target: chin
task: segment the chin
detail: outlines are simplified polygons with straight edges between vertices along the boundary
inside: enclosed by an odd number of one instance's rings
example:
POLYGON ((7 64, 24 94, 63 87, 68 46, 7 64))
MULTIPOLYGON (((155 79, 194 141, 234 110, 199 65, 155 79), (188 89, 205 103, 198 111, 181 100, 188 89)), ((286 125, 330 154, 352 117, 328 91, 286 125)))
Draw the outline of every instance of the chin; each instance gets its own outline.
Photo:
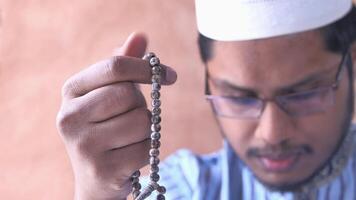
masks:
POLYGON ((288 168, 282 170, 270 169, 265 166, 266 165, 261 164, 260 160, 252 159, 246 159, 247 162, 245 162, 246 165, 254 175, 257 180, 262 184, 271 190, 283 192, 293 191, 297 190, 311 179, 317 170, 317 168, 312 167, 308 161, 304 157, 297 161, 288 168))
POLYGON ((285 192, 289 192, 294 191, 299 189, 313 177, 313 173, 293 174, 292 172, 288 173, 278 173, 268 172, 262 171, 261 173, 257 173, 256 174, 254 170, 252 170, 256 179, 262 184, 268 188, 273 191, 285 192))
POLYGON ((247 165, 253 173, 256 179, 262 184, 271 190, 283 192, 293 191, 298 189, 307 182, 308 182, 309 178, 313 176, 313 171, 309 171, 307 167, 294 166, 293 168, 286 171, 278 172, 268 171, 260 166, 258 165, 254 165, 255 163, 249 163, 253 165, 248 165, 247 165))
POLYGON ((294 181, 290 180, 287 181, 283 180, 277 180, 263 179, 257 176, 255 176, 259 181, 261 183, 265 186, 271 190, 282 192, 287 192, 296 190, 302 186, 305 182, 304 180, 298 181, 299 180, 294 181))

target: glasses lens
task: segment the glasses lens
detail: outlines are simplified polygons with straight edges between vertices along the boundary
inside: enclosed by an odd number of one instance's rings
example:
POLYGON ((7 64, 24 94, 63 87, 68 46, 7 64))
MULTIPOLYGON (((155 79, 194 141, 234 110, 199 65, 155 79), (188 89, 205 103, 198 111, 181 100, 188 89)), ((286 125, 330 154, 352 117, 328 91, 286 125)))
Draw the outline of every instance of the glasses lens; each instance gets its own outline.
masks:
POLYGON ((290 95, 280 96, 276 98, 281 107, 289 113, 293 115, 300 116, 321 112, 325 111, 326 109, 334 104, 334 90, 331 88, 319 88, 321 89, 310 90, 310 91, 293 94, 290 95))
POLYGON ((209 99, 212 103, 216 113, 220 116, 227 117, 248 118, 256 118, 260 115, 263 105, 262 101, 258 99, 254 98, 242 97, 226 97, 212 96, 208 96, 208 101, 209 99))

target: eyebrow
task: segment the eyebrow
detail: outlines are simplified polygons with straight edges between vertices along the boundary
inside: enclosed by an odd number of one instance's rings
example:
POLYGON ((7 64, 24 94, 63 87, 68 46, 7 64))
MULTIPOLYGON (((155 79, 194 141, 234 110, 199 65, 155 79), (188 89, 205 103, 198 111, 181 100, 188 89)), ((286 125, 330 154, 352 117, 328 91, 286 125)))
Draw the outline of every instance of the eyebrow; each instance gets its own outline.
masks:
MULTIPOLYGON (((287 92, 293 89, 315 82, 319 81, 332 71, 334 69, 328 69, 320 72, 317 72, 307 76, 307 77, 301 80, 286 86, 277 89, 277 93, 280 93, 287 92)), ((212 82, 216 85, 225 86, 233 90, 244 92, 244 93, 257 95, 258 94, 256 90, 252 88, 237 85, 230 82, 226 80, 220 79, 215 78, 211 77, 212 82)))
POLYGON ((220 86, 224 87, 228 87, 230 89, 240 91, 246 93, 250 93, 257 94, 257 93, 254 89, 246 87, 239 86, 235 84, 233 84, 228 81, 220 79, 212 78, 213 77, 209 78, 212 80, 213 84, 222 87, 220 86))

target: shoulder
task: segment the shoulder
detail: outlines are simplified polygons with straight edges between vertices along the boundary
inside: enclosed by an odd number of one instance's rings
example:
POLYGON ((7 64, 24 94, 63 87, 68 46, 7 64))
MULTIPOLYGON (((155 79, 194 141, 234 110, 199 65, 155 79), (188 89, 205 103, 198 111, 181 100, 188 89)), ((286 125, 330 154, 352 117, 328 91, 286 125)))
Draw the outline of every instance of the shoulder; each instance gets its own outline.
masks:
POLYGON ((221 155, 221 151, 218 151, 210 154, 200 155, 196 154, 189 150, 185 149, 181 149, 176 152, 167 158, 162 164, 162 168, 171 168, 178 167, 182 169, 187 169, 191 171, 193 166, 199 168, 203 167, 212 166, 218 164, 220 160, 221 155))
POLYGON ((186 196, 181 199, 189 199, 193 196, 196 191, 199 191, 204 174, 210 173, 213 171, 217 172, 216 168, 220 168, 220 160, 221 155, 220 151, 211 154, 205 155, 200 155, 196 154, 191 151, 184 149, 182 149, 173 154, 166 159, 160 166, 160 172, 161 178, 160 183, 166 186, 169 193, 166 197, 170 196, 169 200, 170 199, 180 199, 175 196, 186 196))
POLYGON ((188 184, 192 185, 198 181, 199 176, 201 172, 207 169, 214 167, 219 166, 220 160, 220 151, 205 155, 200 155, 196 154, 189 150, 185 149, 181 149, 176 152, 167 158, 161 165, 162 179, 166 177, 163 176, 168 176, 168 178, 181 176, 186 177, 188 184))

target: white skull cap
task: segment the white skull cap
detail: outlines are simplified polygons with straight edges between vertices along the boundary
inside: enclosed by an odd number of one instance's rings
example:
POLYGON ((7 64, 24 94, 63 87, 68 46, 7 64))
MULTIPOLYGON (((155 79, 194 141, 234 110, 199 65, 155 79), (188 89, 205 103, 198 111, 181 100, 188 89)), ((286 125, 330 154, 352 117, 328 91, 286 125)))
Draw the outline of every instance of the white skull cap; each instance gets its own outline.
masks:
POLYGON ((195 0, 196 11, 198 31, 205 36, 215 40, 226 41, 233 41, 259 39, 301 32, 310 30, 322 27, 338 20, 348 13, 352 7, 352 0, 195 0))

